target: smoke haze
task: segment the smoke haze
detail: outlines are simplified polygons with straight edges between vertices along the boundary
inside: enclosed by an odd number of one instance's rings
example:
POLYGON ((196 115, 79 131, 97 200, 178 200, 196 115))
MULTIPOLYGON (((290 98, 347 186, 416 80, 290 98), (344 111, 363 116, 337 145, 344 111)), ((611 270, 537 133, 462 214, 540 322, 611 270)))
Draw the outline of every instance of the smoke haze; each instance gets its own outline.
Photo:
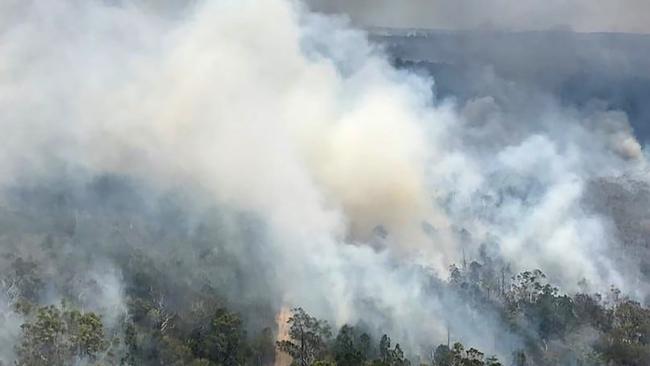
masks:
MULTIPOLYGON (((350 26, 345 19, 308 12, 305 5, 284 0, 202 1, 160 9, 143 2, 67 1, 0 1, 0 130, 4 131, 0 154, 0 181, 4 221, 3 247, 39 256, 28 244, 18 244, 27 229, 15 223, 26 217, 42 227, 29 237, 40 246, 50 227, 69 228, 70 238, 50 239, 62 248, 61 258, 45 258, 51 283, 42 297, 53 304, 63 297, 60 288, 67 281, 86 308, 100 310, 109 321, 125 314, 123 274, 114 259, 125 247, 134 246, 153 262, 179 261, 172 271, 192 290, 205 281, 253 309, 255 304, 269 305, 272 312, 298 305, 337 324, 364 321, 374 330, 389 329, 409 348, 418 350, 433 340, 445 340, 448 324, 429 320, 443 318, 454 324, 455 337, 504 355, 519 338, 503 335, 496 314, 478 312, 435 284, 446 277, 449 265, 478 254, 482 246, 517 269, 540 268, 568 291, 577 291, 581 282, 593 292, 615 286, 641 300, 650 290, 639 270, 639 259, 611 255, 624 244, 609 208, 596 206, 589 192, 606 179, 617 189, 630 181, 647 186, 647 158, 625 113, 593 103, 586 106, 566 105, 545 91, 531 90, 483 70, 471 83, 486 86, 480 93, 467 98, 435 95, 436 77, 393 66, 389 49, 369 41, 367 34, 350 26), (195 253, 225 257, 223 269, 203 266, 195 253), (505 345, 493 344, 499 334, 505 345)), ((587 2, 575 2, 557 22, 573 24, 579 30, 649 31, 640 17, 646 3, 629 1, 629 11, 608 19, 603 9, 583 19, 577 15, 587 2)), ((421 26, 411 13, 392 21, 366 11, 366 3, 345 4, 353 19, 365 24, 421 26)), ((0 295, 2 341, 17 337, 17 320, 0 295)), ((512 9, 502 26, 518 30, 527 3, 512 9)), ((486 19, 464 14, 458 25, 469 28, 492 22, 489 12, 486 19)), ((329 3, 315 8, 340 12, 340 6, 329 3)), ((11 349, 0 348, 5 360, 11 360, 11 349)), ((630 210, 633 221, 646 213, 630 210)), ((541 20, 534 28, 555 27, 541 20)), ((451 2, 439 4, 453 14, 451 2)))
POLYGON ((559 29, 569 29, 580 32, 609 32, 650 33, 650 4, 643 0, 628 0, 595 2, 587 0, 558 0, 543 2, 532 0, 517 1, 497 0, 412 0, 398 2, 387 0, 308 0, 315 10, 333 13, 342 13, 347 15, 356 23, 367 26, 410 28, 459 29, 493 28, 517 31, 559 29))

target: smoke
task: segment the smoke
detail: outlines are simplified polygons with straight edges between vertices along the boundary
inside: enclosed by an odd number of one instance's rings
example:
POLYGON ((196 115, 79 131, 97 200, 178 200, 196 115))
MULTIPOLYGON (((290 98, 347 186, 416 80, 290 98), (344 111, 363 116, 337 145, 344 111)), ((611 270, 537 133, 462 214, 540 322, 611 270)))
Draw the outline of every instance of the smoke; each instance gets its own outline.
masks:
POLYGON ((21 325, 24 319, 18 314, 12 311, 11 306, 11 302, 7 297, 7 295, 3 293, 0 299, 0 349, 0 362, 7 363, 11 362, 14 358, 14 345, 17 344, 21 330, 21 325))
MULTIPOLYGON (((243 302, 266 297, 278 310, 283 306, 301 306, 338 324, 363 320, 391 333, 412 349, 446 338, 447 326, 441 319, 452 321, 458 337, 489 351, 497 347, 489 341, 501 333, 495 315, 460 305, 456 297, 436 288, 434 277, 446 277, 447 267, 495 237, 498 243, 494 254, 523 268, 541 268, 571 292, 583 278, 596 290, 613 284, 642 296, 647 289, 628 283, 609 254, 616 237, 609 229, 607 218, 583 208, 584 187, 594 179, 633 172, 644 178, 646 161, 623 113, 599 109, 579 110, 563 107, 545 96, 526 94, 514 87, 465 102, 434 98, 429 78, 393 68, 381 48, 368 42, 364 33, 350 28, 345 20, 309 13, 299 4, 284 0, 202 1, 185 6, 173 15, 139 3, 112 4, 98 1, 10 1, 0 4, 0 124, 5 135, 0 156, 1 185, 9 208, 17 187, 43 186, 56 188, 61 180, 87 208, 98 204, 82 192, 103 187, 100 176, 117 176, 133 183, 136 194, 118 193, 115 221, 139 211, 149 216, 161 208, 156 198, 178 192, 188 221, 186 234, 162 242, 151 257, 164 263, 178 255, 185 265, 178 271, 220 283, 243 302), (228 261, 247 269, 244 279, 220 278, 217 269, 205 269, 184 252, 183 245, 213 246, 211 240, 228 242, 228 261), (218 224, 219 234, 201 236, 201 224, 218 224), (502 103, 505 94, 511 100, 527 100, 518 110, 502 103), (249 224, 257 230, 250 239, 244 234, 249 224), (224 216, 210 217, 217 207, 224 216)), ((120 273, 101 257, 120 248, 107 246, 118 234, 91 228, 94 217, 69 219, 75 225, 78 257, 86 282, 71 287, 80 296, 88 285, 102 295, 86 300, 87 306, 115 317, 124 311, 120 273)), ((141 225, 130 223, 119 234, 124 243, 138 242, 141 225)), ((62 258, 53 258, 52 278, 65 271, 62 258)), ((141 249, 152 252, 152 243, 142 242, 141 249)))
POLYGON ((409 0, 398 3, 388 0, 308 0, 315 10, 333 13, 343 13, 349 16, 357 23, 368 26, 408 28, 461 29, 472 29, 485 27, 509 30, 527 30, 570 29, 581 32, 617 32, 646 33, 650 32, 648 25, 648 14, 650 7, 645 0, 626 0, 614 2, 597 3, 587 0, 558 0, 542 3, 532 0, 513 2, 505 0, 491 0, 487 1, 475 0, 409 0))
MULTIPOLYGON (((284 307, 278 312, 276 319, 277 327, 277 333, 276 340, 281 341, 290 340, 290 336, 289 333, 290 331, 288 322, 291 316, 291 309, 284 307)), ((291 364, 291 357, 287 354, 282 352, 278 349, 276 350, 275 361, 274 366, 286 366, 291 364)))

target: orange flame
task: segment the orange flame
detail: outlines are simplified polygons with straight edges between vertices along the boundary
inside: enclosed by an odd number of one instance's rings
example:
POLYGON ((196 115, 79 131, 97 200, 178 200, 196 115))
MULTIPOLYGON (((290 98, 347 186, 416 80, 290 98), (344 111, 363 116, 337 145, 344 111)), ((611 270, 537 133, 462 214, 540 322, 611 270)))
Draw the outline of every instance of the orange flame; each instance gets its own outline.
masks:
MULTIPOLYGON (((277 314, 276 316, 277 332, 277 341, 290 340, 289 332, 290 328, 288 321, 292 314, 290 308, 287 306, 283 306, 277 314)), ((288 366, 292 363, 292 358, 287 354, 277 349, 276 350, 275 362, 274 366, 288 366)))

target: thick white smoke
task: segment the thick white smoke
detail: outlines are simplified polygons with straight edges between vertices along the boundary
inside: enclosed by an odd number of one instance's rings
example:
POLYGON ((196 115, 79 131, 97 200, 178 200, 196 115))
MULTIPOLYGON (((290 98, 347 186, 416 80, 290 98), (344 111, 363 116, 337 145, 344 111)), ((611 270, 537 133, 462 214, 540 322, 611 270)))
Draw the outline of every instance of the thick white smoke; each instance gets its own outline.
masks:
POLYGON ((11 307, 13 303, 4 292, 0 297, 0 362, 8 364, 14 360, 14 346, 19 338, 21 331, 21 325, 24 321, 23 317, 13 311, 11 307))
MULTIPOLYGON (((173 17, 163 16, 138 3, 110 5, 97 1, 7 1, 0 3, 0 126, 4 134, 0 157, 1 184, 10 186, 20 179, 36 179, 81 169, 98 174, 107 172, 128 175, 156 189, 183 189, 205 205, 219 205, 259 216, 269 227, 273 279, 288 304, 302 306, 339 324, 363 318, 370 302, 400 338, 412 345, 444 338, 449 304, 426 291, 424 267, 444 277, 447 266, 461 259, 461 250, 474 250, 487 237, 498 237, 498 253, 522 268, 541 268, 572 290, 582 278, 595 285, 625 285, 607 255, 610 241, 604 221, 580 208, 584 185, 589 179, 603 175, 618 175, 645 163, 622 115, 559 110, 550 106, 529 121, 509 121, 490 97, 457 107, 452 101, 434 101, 429 80, 394 69, 361 32, 351 30, 340 20, 309 14, 298 4, 287 0, 243 1, 214 0, 189 5, 173 17), (466 249, 456 231, 466 227, 475 236, 466 249), (380 226, 388 235, 378 239, 380 226)), ((494 344, 485 344, 498 329, 470 330, 475 319, 458 319, 460 333, 475 344, 490 350, 494 344)), ((105 292, 117 296, 117 284, 105 292)))

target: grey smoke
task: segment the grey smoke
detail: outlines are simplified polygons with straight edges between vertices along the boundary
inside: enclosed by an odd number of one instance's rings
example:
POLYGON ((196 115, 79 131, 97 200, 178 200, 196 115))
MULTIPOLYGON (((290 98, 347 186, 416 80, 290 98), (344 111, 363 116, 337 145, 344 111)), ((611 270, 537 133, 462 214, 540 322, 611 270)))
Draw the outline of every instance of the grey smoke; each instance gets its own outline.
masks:
POLYGON ((495 241, 494 254, 522 269, 540 268, 570 292, 585 278, 594 291, 614 285, 640 298, 649 290, 627 280, 639 272, 622 271, 610 253, 620 240, 605 214, 584 208, 586 187, 595 180, 633 174, 646 184, 646 159, 624 113, 606 108, 566 106, 544 91, 530 90, 488 72, 478 74, 486 92, 467 98, 436 98, 431 86, 435 79, 392 66, 382 47, 368 41, 364 32, 350 28, 343 19, 308 13, 298 5, 284 0, 207 1, 188 5, 172 16, 137 3, 75 2, 8 2, 0 5, 0 128, 6 132, 0 162, 4 212, 13 231, 2 246, 24 255, 38 255, 37 249, 51 230, 63 233, 48 242, 61 250, 61 258, 45 258, 52 280, 43 300, 52 302, 62 295, 64 278, 74 278, 70 290, 87 306, 115 319, 124 311, 122 271, 112 263, 128 248, 143 252, 134 265, 157 265, 170 271, 177 294, 157 294, 169 307, 180 306, 184 294, 210 285, 252 314, 258 305, 271 312, 283 305, 299 305, 336 323, 366 321, 377 331, 388 331, 410 348, 420 351, 446 338, 445 318, 453 322, 454 336, 490 352, 507 353, 515 338, 496 346, 491 340, 503 333, 493 312, 461 305, 458 298, 436 286, 450 264, 460 262, 463 253, 476 256, 483 242, 495 241), (28 231, 33 243, 14 244, 28 231), (88 298, 85 291, 98 291, 99 297, 88 298), (375 236, 379 227, 386 231, 381 240, 375 236))
POLYGON ((588 0, 558 0, 543 2, 532 0, 514 1, 500 0, 409 0, 403 1, 379 0, 307 0, 315 10, 333 13, 346 14, 357 24, 369 26, 407 28, 462 29, 493 28, 518 31, 527 30, 568 29, 581 32, 615 32, 646 33, 650 32, 650 4, 643 0, 627 0, 596 2, 588 0))
POLYGON ((511 108, 519 104, 524 112, 543 109, 538 97, 529 101, 531 92, 551 96, 560 104, 581 110, 598 109, 624 111, 629 118, 635 134, 642 143, 646 143, 650 135, 650 109, 645 101, 650 94, 650 77, 647 71, 650 67, 650 36, 637 34, 582 34, 564 31, 530 32, 476 31, 418 31, 391 29, 378 29, 371 33, 372 39, 386 45, 389 52, 398 62, 411 62, 416 69, 423 69, 436 76, 435 90, 439 98, 453 97, 463 102, 468 99, 488 96, 511 108))

